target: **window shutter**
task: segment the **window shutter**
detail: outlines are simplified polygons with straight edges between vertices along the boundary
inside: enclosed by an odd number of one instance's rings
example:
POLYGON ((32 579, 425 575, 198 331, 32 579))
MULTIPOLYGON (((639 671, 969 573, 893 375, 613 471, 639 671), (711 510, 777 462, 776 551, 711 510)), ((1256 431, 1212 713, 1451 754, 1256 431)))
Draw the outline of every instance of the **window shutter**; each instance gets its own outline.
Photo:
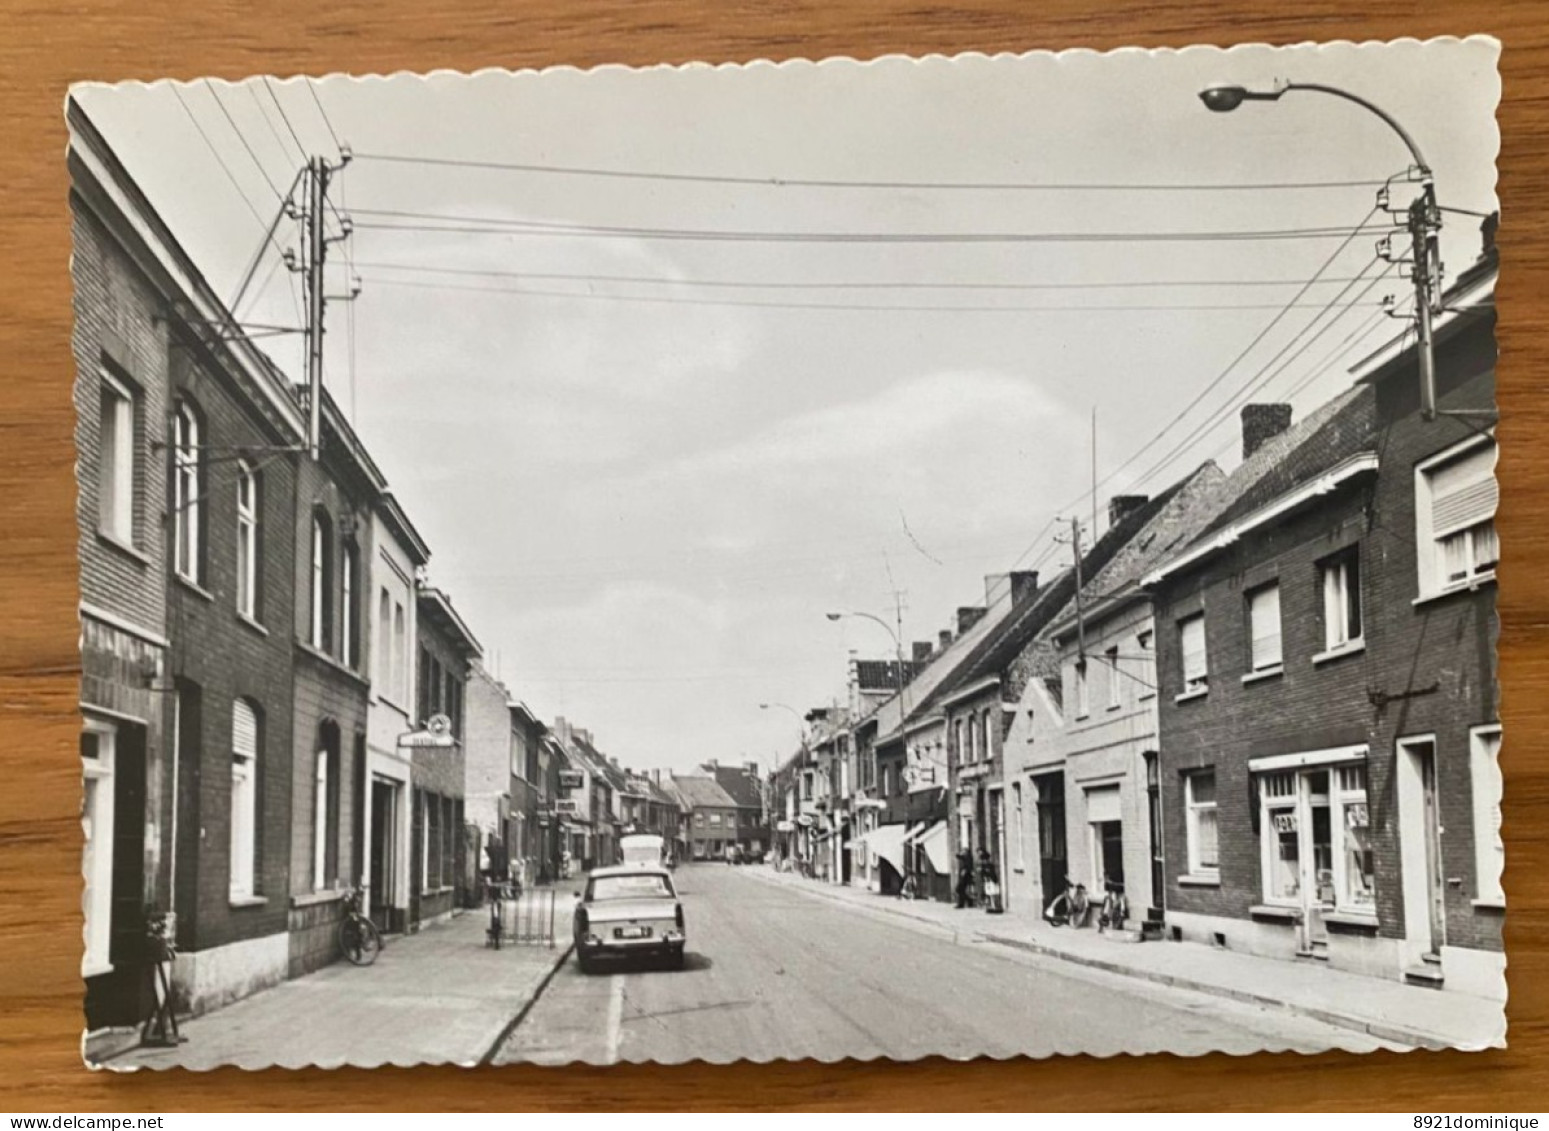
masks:
POLYGON ((1438 537, 1478 524, 1494 516, 1499 498, 1498 484, 1494 476, 1496 449, 1493 444, 1472 451, 1431 473, 1433 534, 1438 537))
POLYGON ((233 711, 233 753, 238 756, 250 759, 256 759, 258 750, 258 728, 256 714, 251 706, 245 700, 234 700, 233 711))

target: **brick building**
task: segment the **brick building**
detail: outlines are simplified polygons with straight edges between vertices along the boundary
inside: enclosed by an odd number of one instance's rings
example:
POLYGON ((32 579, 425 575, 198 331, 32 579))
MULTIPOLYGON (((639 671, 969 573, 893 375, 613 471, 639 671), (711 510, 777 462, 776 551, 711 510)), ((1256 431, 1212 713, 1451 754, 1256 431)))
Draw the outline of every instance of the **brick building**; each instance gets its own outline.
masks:
POLYGON ((713 760, 700 767, 702 771, 712 777, 721 788, 733 801, 736 808, 732 835, 728 839, 735 843, 745 852, 763 853, 767 847, 762 786, 756 763, 749 762, 734 766, 723 765, 713 760))
POLYGON ((293 625, 294 709, 290 841, 289 973, 294 978, 338 958, 338 928, 348 890, 364 876, 367 737, 371 635, 366 615, 365 564, 371 559, 372 508, 386 482, 334 401, 324 392, 319 460, 298 460, 294 514, 293 625))
POLYGON ((467 684, 483 650, 444 592, 422 584, 417 587, 416 729, 444 735, 442 743, 416 742, 412 749, 412 850, 409 892, 409 920, 411 927, 444 918, 477 891, 475 875, 483 846, 476 827, 469 836, 464 809, 467 684))
POLYGON ((78 552, 80 564, 81 680, 85 911, 88 921, 82 965, 87 1031, 111 1040, 115 1030, 131 1033, 148 1006, 144 966, 145 909, 174 910, 163 836, 170 823, 170 798, 165 789, 168 704, 165 536, 169 362, 173 334, 164 313, 197 274, 76 102, 68 104, 70 196, 73 236, 74 329, 78 552))
POLYGON ((689 820, 689 858, 696 861, 710 861, 725 860, 727 848, 737 842, 737 803, 717 783, 714 777, 695 775, 674 775, 672 781, 689 820))
POLYGON ((513 701, 509 708, 512 741, 509 772, 509 808, 506 839, 511 856, 511 870, 525 887, 538 881, 544 853, 540 813, 545 810, 543 747, 546 729, 534 713, 521 701, 513 701))

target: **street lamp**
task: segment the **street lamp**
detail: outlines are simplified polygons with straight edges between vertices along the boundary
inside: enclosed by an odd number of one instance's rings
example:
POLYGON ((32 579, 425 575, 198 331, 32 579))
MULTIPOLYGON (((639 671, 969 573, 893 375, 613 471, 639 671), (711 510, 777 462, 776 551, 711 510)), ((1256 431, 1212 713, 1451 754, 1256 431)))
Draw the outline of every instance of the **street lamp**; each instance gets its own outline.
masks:
POLYGON ((1413 275, 1416 291, 1421 418, 1430 423, 1437 417, 1432 317, 1440 305, 1438 232, 1441 226, 1432 172, 1415 140, 1391 114, 1366 99, 1345 90, 1324 84, 1287 82, 1267 91, 1254 91, 1238 85, 1214 85, 1198 93, 1206 108, 1217 113, 1231 112, 1247 101, 1275 102, 1292 91, 1308 91, 1332 96, 1354 103, 1378 117, 1396 133, 1410 152, 1421 186, 1421 194, 1408 208, 1407 224, 1412 238, 1413 275))

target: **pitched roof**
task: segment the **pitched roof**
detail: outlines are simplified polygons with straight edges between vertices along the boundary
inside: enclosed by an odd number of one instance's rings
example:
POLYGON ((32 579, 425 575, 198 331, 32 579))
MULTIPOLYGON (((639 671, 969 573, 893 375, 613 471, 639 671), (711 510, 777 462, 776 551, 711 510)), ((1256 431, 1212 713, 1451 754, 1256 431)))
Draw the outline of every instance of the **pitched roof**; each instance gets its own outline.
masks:
POLYGON ((737 803, 713 778, 702 776, 673 776, 673 783, 677 791, 689 808, 737 808, 737 803))
POLYGON ((747 808, 761 808, 762 802, 757 776, 749 774, 744 766, 718 766, 714 767, 713 774, 715 781, 733 800, 738 807, 747 808))

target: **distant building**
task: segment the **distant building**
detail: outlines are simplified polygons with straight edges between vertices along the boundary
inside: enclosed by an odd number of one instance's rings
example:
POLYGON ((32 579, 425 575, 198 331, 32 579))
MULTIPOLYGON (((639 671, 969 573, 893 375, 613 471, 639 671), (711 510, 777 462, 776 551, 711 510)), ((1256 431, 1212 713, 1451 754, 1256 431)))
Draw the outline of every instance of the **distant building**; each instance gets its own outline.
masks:
POLYGON ((712 761, 701 767, 732 799, 736 807, 734 841, 746 852, 764 853, 768 846, 762 781, 756 763, 749 762, 734 766, 723 766, 717 761, 712 761))
POLYGON ((724 860, 728 848, 737 842, 738 803, 710 776, 686 776, 674 775, 672 780, 689 821, 689 857, 694 860, 724 860))

